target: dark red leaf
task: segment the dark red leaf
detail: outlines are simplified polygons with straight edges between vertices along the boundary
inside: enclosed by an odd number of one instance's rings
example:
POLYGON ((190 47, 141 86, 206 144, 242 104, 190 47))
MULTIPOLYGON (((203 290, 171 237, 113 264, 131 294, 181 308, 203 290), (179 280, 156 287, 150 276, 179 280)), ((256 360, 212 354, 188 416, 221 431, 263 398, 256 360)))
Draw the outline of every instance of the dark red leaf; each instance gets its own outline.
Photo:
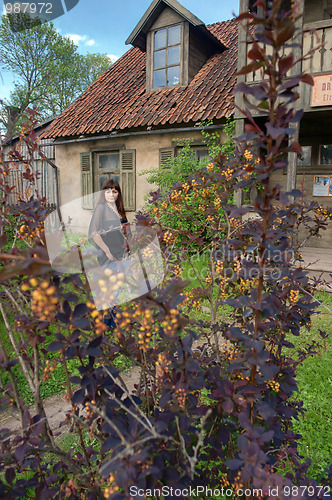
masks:
POLYGON ((284 57, 280 58, 278 64, 279 68, 279 72, 281 75, 282 76, 286 75, 286 74, 293 65, 294 59, 294 57, 292 53, 291 54, 287 56, 282 56, 284 57))
POLYGON ((266 64, 262 61, 256 61, 242 67, 237 73, 237 75, 243 75, 248 74, 264 66, 266 64))
POLYGON ((294 24, 289 20, 287 22, 286 20, 286 25, 284 29, 278 34, 277 39, 276 41, 279 46, 284 44, 284 43, 292 38, 294 34, 295 30, 294 24))
POLYGON ((223 402, 222 405, 224 411, 229 414, 233 412, 234 408, 234 404, 232 400, 228 398, 228 399, 223 402))
POLYGON ((86 304, 82 303, 76 306, 73 313, 73 318, 77 318, 81 317, 85 315, 87 311, 87 307, 86 304))
POLYGON ((269 123, 267 123, 266 126, 267 131, 270 136, 271 136, 273 140, 276 140, 283 135, 285 135, 285 129, 281 127, 274 127, 269 123))
POLYGON ((253 60, 258 60, 262 58, 262 49, 260 49, 259 45, 255 42, 252 47, 249 51, 247 55, 248 57, 249 58, 253 60))
POLYGON ((20 445, 15 448, 15 456, 18 461, 18 462, 22 463, 29 449, 29 446, 26 442, 20 445))
POLYGON ((313 77, 309 74, 305 74, 301 76, 300 79, 303 83, 310 84, 308 85, 314 86, 314 81, 313 77))
POLYGON ((300 154, 302 153, 302 149, 300 144, 299 143, 295 141, 287 148, 288 151, 293 152, 300 154))
POLYGON ((10 469, 6 469, 5 474, 5 478, 7 482, 7 483, 12 484, 14 479, 15 479, 15 473, 14 468, 8 468, 10 469))
POLYGON ((52 341, 47 347, 47 351, 50 352, 56 352, 60 350, 64 347, 64 344, 60 342, 56 341, 52 341))

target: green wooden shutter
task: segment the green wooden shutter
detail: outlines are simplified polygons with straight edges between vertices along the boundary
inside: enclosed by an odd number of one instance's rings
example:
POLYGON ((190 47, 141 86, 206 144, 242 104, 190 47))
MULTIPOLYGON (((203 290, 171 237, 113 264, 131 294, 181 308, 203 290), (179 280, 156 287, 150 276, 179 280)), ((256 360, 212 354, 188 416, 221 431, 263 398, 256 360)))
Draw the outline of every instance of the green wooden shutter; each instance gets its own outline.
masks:
POLYGON ((136 211, 136 150, 121 150, 120 153, 120 169, 121 187, 123 198, 124 203, 124 207, 126 211, 136 211))
POLYGON ((161 169, 165 169, 169 168, 169 160, 173 159, 174 157, 174 148, 161 148, 159 151, 159 165, 161 169))
POLYGON ((93 209, 93 175, 92 154, 89 152, 85 152, 80 154, 81 174, 81 188, 82 204, 82 208, 87 209, 93 209))

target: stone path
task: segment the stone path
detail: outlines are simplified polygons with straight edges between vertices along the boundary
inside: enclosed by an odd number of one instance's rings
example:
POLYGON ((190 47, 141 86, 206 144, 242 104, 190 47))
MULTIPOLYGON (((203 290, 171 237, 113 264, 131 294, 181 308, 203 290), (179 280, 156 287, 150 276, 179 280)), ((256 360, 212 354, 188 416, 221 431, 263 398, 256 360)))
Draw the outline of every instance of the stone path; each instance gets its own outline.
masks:
MULTIPOLYGON (((67 425, 59 426, 65 419, 67 413, 71 407, 71 403, 66 402, 63 394, 57 394, 59 395, 52 396, 44 400, 44 405, 46 414, 49 420, 50 425, 54 434, 66 432, 67 425)), ((17 411, 13 410, 11 411, 6 411, 0 414, 0 429, 7 429, 11 432, 19 431, 20 427, 17 411)), ((136 367, 127 372, 122 373, 121 375, 130 393, 134 390, 134 385, 139 382, 139 369, 136 367)), ((31 411, 33 412, 33 407, 31 407, 31 411)))

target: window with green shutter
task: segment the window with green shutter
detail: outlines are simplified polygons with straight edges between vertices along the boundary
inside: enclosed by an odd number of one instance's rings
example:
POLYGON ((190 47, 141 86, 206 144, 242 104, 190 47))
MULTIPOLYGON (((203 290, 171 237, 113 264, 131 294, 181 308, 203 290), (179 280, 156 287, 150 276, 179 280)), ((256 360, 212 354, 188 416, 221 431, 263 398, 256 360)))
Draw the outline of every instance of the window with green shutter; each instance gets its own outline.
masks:
POLYGON ((97 151, 93 153, 81 153, 82 200, 82 207, 86 209, 93 209, 93 199, 92 192, 100 190, 104 182, 110 178, 116 179, 120 185, 123 196, 125 211, 136 211, 136 167, 135 150, 113 150, 111 151, 97 151))
POLYGON ((174 148, 161 148, 159 151, 159 165, 161 169, 169 168, 169 161, 174 158, 174 148))
POLYGON ((82 204, 82 208, 87 209, 93 209, 93 173, 92 154, 89 152, 85 152, 80 154, 81 166, 81 188, 82 204))

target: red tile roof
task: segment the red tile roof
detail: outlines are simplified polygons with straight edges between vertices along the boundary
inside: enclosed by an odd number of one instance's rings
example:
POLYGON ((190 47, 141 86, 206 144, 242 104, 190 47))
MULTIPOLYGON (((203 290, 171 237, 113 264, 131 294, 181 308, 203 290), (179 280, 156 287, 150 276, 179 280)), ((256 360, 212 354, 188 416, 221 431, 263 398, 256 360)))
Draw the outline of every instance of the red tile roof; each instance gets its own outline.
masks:
POLYGON ((137 48, 132 48, 117 61, 78 97, 65 111, 54 120, 44 133, 43 137, 52 138, 100 135, 116 130, 122 131, 139 127, 177 125, 213 119, 219 119, 231 116, 234 110, 233 90, 236 78, 235 74, 237 66, 237 24, 234 20, 207 25, 208 30, 228 48, 224 52, 213 55, 203 66, 187 87, 179 86, 152 92, 146 92, 146 54, 137 48))

